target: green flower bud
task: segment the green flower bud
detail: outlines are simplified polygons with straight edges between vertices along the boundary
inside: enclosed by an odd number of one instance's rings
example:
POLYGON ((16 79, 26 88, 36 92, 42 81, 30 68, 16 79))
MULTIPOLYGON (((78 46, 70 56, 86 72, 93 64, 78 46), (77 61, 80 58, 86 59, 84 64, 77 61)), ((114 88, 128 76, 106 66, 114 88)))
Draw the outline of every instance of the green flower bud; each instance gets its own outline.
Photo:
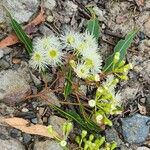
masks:
POLYGON ((118 66, 119 68, 123 66, 125 63, 125 61, 123 59, 119 64, 118 66))
POLYGON ((82 130, 82 131, 81 135, 82 139, 87 135, 87 131, 86 130, 82 130))
POLYGON ((128 80, 128 77, 126 75, 122 75, 121 77, 120 75, 121 80, 128 80))
POLYGON ((105 125, 113 126, 112 125, 111 119, 110 121, 106 116, 103 121, 105 125))
POLYGON ((114 150, 117 146, 117 143, 115 142, 113 142, 110 147, 110 150, 114 150))
POLYGON ((113 61, 115 65, 119 60, 120 58, 120 52, 116 52, 114 56, 114 60, 113 61))
POLYGON ((94 139, 94 135, 92 134, 90 134, 89 139, 89 141, 92 141, 94 139))
POLYGON ((74 68, 76 67, 76 64, 74 60, 70 60, 69 63, 73 69, 74 68))
POLYGON ((67 128, 67 133, 70 133, 73 128, 73 124, 70 122, 68 124, 67 122, 67 127, 66 130, 67 128))
POLYGON ((76 136, 75 141, 79 144, 81 140, 79 136, 76 136))

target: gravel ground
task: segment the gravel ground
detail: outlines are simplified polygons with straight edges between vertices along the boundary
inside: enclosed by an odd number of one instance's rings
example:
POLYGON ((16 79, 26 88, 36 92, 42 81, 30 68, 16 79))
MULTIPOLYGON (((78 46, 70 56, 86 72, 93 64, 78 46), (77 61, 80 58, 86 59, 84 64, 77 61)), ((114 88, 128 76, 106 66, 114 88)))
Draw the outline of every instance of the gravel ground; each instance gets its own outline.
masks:
MULTIPOLYGON (((89 18, 89 15, 84 6, 93 6, 95 10, 101 25, 101 38, 99 42, 101 55, 104 59, 113 52, 113 48, 117 41, 123 37, 135 27, 140 28, 138 35, 135 39, 127 54, 126 59, 128 61, 134 65, 133 70, 129 72, 129 81, 122 82, 119 88, 122 94, 124 106, 124 111, 122 115, 115 118, 113 127, 105 131, 107 141, 111 141, 115 140, 118 144, 118 149, 125 150, 148 150, 150 147, 149 123, 147 123, 150 119, 150 57, 150 0, 71 0, 45 0, 43 5, 45 10, 46 21, 34 28, 32 32, 33 40, 37 37, 54 33, 62 32, 68 26, 80 30, 89 18), (139 108, 144 108, 144 112, 139 108), (144 3, 139 3, 144 1, 144 3)), ((15 116, 30 120, 32 123, 37 124, 37 123, 46 125, 50 123, 54 126, 59 134, 62 134, 60 127, 64 119, 56 116, 48 106, 48 102, 42 101, 38 98, 24 102, 24 97, 28 96, 31 92, 36 94, 38 90, 43 84, 38 73, 30 69, 28 65, 28 57, 23 46, 20 43, 9 47, 0 49, 0 117, 11 117, 15 116)), ((60 150, 62 149, 56 141, 27 134, 15 129, 8 127, 0 126, 0 150, 60 150)), ((4 11, 1 5, 6 6, 17 21, 24 24, 31 21, 39 12, 40 0, 26 0, 22 1, 18 0, 0 0, 0 40, 6 37, 12 31, 9 20, 4 11)), ((58 106, 60 106, 57 96, 53 93, 49 93, 48 97, 55 99, 52 103, 58 106)), ((47 80, 51 83, 53 80, 53 72, 47 80)), ((83 92, 87 92, 87 87, 81 87, 83 92)), ((76 149, 72 148, 72 144, 70 144, 70 149, 76 149)))

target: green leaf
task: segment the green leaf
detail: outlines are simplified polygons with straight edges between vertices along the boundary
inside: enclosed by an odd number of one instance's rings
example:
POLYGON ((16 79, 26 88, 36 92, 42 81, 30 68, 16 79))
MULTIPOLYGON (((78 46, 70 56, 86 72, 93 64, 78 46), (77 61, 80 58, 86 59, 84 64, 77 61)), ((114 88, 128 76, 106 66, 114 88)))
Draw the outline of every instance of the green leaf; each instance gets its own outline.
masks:
POLYGON ((132 42, 138 31, 139 30, 132 30, 134 31, 129 32, 126 36, 124 40, 122 39, 118 42, 114 49, 114 53, 106 59, 105 66, 103 68, 103 72, 108 72, 112 71, 113 63, 114 56, 116 52, 120 52, 120 58, 118 62, 115 66, 115 69, 124 58, 126 54, 127 50, 130 46, 132 42))
POLYGON ((32 41, 31 40, 24 31, 21 26, 22 25, 18 25, 20 24, 14 19, 13 18, 9 12, 6 7, 3 6, 6 11, 7 14, 11 20, 11 23, 12 27, 20 41, 24 44, 26 49, 29 55, 30 54, 31 54, 33 50, 32 45, 32 41))
POLYGON ((11 18, 11 23, 12 27, 14 30, 16 34, 20 41, 24 44, 26 49, 29 55, 30 54, 32 53, 32 41, 31 40, 27 35, 19 24, 15 19, 11 18))
POLYGON ((98 40, 100 36, 100 27, 98 19, 95 17, 91 18, 87 23, 87 28, 86 26, 87 30, 88 31, 92 34, 93 34, 94 37, 98 40))
POLYGON ((70 119, 71 119, 77 123, 83 128, 91 133, 94 132, 99 133, 101 131, 100 127, 95 124, 89 119, 85 118, 87 119, 85 121, 84 117, 80 117, 80 115, 74 111, 70 111, 66 112, 59 108, 59 107, 53 105, 49 105, 60 113, 60 115, 62 115, 70 119))
POLYGON ((72 71, 70 67, 69 67, 68 71, 66 75, 66 84, 64 88, 64 95, 65 99, 71 94, 72 90, 72 82, 71 84, 72 80, 73 75, 72 77, 72 71))
POLYGON ((75 112, 71 111, 67 112, 64 111, 58 107, 53 105, 49 105, 52 107, 60 113, 60 115, 62 115, 77 122, 81 127, 86 128, 85 123, 81 117, 75 112))

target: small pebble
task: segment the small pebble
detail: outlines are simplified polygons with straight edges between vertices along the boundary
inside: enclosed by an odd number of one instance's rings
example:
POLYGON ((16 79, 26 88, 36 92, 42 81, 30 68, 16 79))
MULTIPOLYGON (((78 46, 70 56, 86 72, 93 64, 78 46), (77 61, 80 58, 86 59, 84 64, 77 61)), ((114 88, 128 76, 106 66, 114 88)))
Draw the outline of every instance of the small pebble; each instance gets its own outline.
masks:
POLYGON ((144 104, 146 101, 146 97, 145 99, 144 97, 140 99, 140 102, 144 104))
POLYGON ((50 15, 47 17, 47 21, 51 23, 52 22, 54 21, 54 17, 50 15))
POLYGON ((23 136, 23 141, 25 144, 29 144, 32 139, 32 136, 29 134, 24 133, 23 136))
POLYGON ((29 110, 28 109, 24 107, 24 109, 23 107, 21 111, 24 112, 28 112, 29 110))
POLYGON ((32 123, 37 124, 38 122, 37 118, 35 118, 31 119, 31 121, 32 123))

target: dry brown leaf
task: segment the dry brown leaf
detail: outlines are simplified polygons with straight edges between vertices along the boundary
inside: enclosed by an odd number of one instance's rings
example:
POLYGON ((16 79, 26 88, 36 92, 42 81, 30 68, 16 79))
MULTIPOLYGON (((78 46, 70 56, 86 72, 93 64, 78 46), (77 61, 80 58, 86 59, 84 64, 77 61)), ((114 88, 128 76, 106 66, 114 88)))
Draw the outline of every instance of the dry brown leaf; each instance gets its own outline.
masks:
POLYGON ((135 0, 136 4, 139 6, 144 6, 144 4, 145 0, 135 0))
POLYGON ((13 127, 22 131, 23 132, 30 134, 43 136, 51 138, 59 137, 57 138, 61 139, 61 138, 58 134, 58 133, 53 130, 53 132, 51 135, 48 131, 48 130, 47 126, 41 125, 35 124, 37 125, 32 124, 26 120, 21 118, 13 117, 14 118, 10 118, 4 119, 4 122, 13 127))
POLYGON ((4 48, 8 46, 16 44, 19 40, 14 32, 13 34, 9 34, 6 38, 0 41, 0 48, 4 48))
POLYGON ((146 115, 147 111, 146 112, 146 107, 141 105, 138 103, 138 107, 140 112, 140 114, 146 115))
MULTIPOLYGON (((0 48, 5 48, 5 47, 13 45, 19 42, 19 40, 15 33, 11 33, 13 34, 9 34, 6 38, 1 41, 0 42, 0 48)), ((45 21, 44 10, 41 4, 41 8, 39 14, 30 22, 25 26, 23 28, 25 29, 33 27, 45 21)), ((30 34, 29 32, 28 34, 30 34)))

